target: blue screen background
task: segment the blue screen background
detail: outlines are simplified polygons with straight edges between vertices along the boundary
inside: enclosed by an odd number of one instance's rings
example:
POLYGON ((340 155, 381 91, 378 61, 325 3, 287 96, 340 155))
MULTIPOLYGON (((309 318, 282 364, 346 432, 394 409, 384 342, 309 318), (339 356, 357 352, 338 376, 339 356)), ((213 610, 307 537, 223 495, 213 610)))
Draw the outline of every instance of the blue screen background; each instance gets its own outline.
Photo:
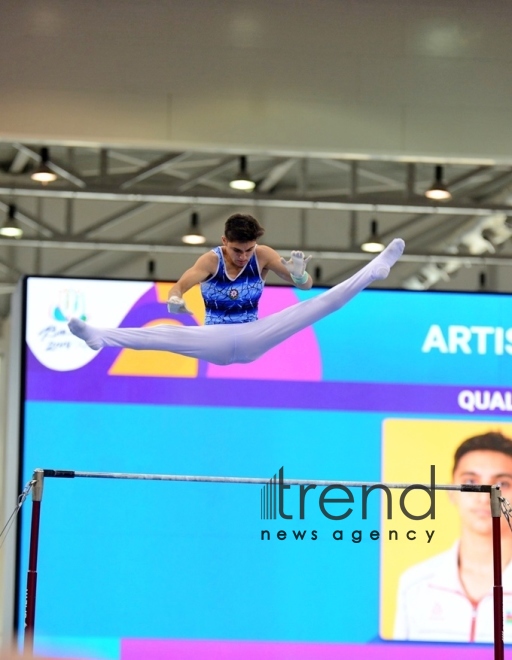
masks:
MULTIPOLYGON (((342 521, 327 520, 318 510, 318 492, 308 494, 306 519, 300 521, 296 490, 286 496, 291 521, 260 519, 261 486, 251 485, 178 483, 80 478, 46 479, 44 488, 40 542, 36 640, 40 648, 80 656, 91 652, 100 658, 121 658, 121 638, 161 638, 366 644, 379 643, 379 543, 370 539, 369 531, 380 529, 380 506, 377 498, 363 522, 356 500, 353 514, 342 521), (355 544, 350 537, 353 530, 362 530, 363 540, 355 544), (344 541, 333 542, 332 531, 344 530, 344 541), (292 530, 307 531, 304 541, 293 539, 292 530), (269 530, 272 540, 261 540, 262 530, 269 530), (287 530, 286 540, 277 539, 278 530, 287 530)), ((381 478, 381 426, 386 417, 465 418, 469 413, 456 407, 456 387, 511 387, 510 355, 421 353, 421 348, 430 324, 506 326, 512 312, 510 297, 371 291, 359 295, 346 309, 314 325, 322 357, 322 381, 311 388, 331 382, 343 386, 343 399, 333 399, 325 409, 310 409, 307 397, 303 406, 288 405, 284 388, 279 390, 282 401, 269 408, 254 396, 254 406, 210 406, 136 402, 137 377, 131 377, 128 401, 72 400, 65 393, 24 401, 23 484, 29 480, 35 468, 102 472, 262 477, 268 480, 284 466, 285 477, 378 482, 381 478), (381 403, 353 388, 352 383, 363 383, 384 396, 381 403), (450 400, 451 409, 436 409, 437 401, 450 400), (387 390, 395 392, 387 404, 387 390)), ((30 517, 27 505, 21 518, 19 593, 25 593, 30 517)), ((217 386, 234 393, 250 386, 243 380, 218 381, 217 386)), ((26 383, 44 378, 44 373, 27 370, 26 383)), ((271 397, 273 384, 262 381, 258 386, 271 397)), ((500 413, 482 413, 479 419, 496 419, 500 413)), ((24 601, 18 603, 19 620, 23 620, 24 601)), ((96 382, 87 383, 93 400, 96 382)), ((320 293, 298 292, 299 299, 320 293)))

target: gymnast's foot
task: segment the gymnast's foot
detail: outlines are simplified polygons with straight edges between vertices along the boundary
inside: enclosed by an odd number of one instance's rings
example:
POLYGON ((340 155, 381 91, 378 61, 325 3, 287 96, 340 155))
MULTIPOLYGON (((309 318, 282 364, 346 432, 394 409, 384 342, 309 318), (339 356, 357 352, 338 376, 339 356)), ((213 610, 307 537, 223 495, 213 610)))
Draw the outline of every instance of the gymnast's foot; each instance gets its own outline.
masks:
POLYGON ((375 280, 381 280, 386 278, 389 274, 391 268, 401 256, 404 250, 405 244, 403 240, 399 238, 396 238, 376 257, 370 263, 372 278, 375 280))
POLYGON ((105 345, 97 330, 78 319, 74 318, 69 321, 68 326, 72 334, 73 334, 86 342, 89 347, 94 350, 99 350, 105 345))

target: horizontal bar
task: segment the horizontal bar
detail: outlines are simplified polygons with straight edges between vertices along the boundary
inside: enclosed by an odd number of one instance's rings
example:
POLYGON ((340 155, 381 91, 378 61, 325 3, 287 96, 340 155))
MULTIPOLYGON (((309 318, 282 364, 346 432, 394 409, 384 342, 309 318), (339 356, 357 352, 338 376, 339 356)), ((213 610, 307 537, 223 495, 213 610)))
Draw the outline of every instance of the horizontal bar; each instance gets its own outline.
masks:
MULTIPOLYGON (((43 473, 45 477, 70 478, 94 478, 157 481, 188 482, 219 483, 229 483, 265 485, 270 482, 271 478, 213 476, 130 473, 96 472, 44 469, 43 473)), ((304 485, 359 487, 369 487, 380 486, 392 489, 404 489, 414 487, 418 487, 439 490, 445 490, 471 492, 491 492, 492 488, 500 489, 496 486, 467 484, 461 485, 451 484, 441 485, 401 483, 388 483, 352 481, 318 480, 296 479, 283 479, 282 483, 287 486, 304 485)))

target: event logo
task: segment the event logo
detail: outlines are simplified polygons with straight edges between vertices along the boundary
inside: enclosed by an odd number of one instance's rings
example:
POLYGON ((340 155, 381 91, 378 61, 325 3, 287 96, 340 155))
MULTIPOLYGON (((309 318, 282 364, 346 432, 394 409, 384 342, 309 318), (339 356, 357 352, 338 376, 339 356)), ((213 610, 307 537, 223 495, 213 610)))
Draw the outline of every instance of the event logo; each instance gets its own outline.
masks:
POLYGON ((29 348, 40 363, 50 369, 58 371, 67 371, 81 367, 93 358, 94 354, 86 345, 71 334, 67 326, 68 321, 73 317, 86 321, 88 317, 86 310, 86 296, 82 288, 62 287, 62 281, 56 281, 45 285, 45 279, 30 280, 27 308, 27 326, 26 337, 29 348))
POLYGON ((497 356, 507 354, 512 356, 512 328, 481 326, 449 325, 444 332, 440 325, 434 324, 430 326, 421 349, 423 353, 437 352, 443 354, 455 354, 460 353, 468 355, 476 354, 481 355, 493 354, 497 356))
MULTIPOLYGON (((392 490, 401 490, 398 503, 400 513, 408 519, 416 521, 427 519, 435 520, 435 465, 430 465, 430 485, 420 484, 411 484, 399 489, 383 483, 360 485, 351 488, 341 482, 329 484, 318 490, 316 484, 291 484, 284 478, 284 466, 261 488, 260 507, 260 518, 266 520, 305 520, 309 511, 317 507, 322 517, 331 521, 343 521, 354 515, 357 519, 358 513, 362 521, 368 520, 369 504, 369 497, 372 492, 381 491, 385 496, 385 508, 387 520, 391 520, 397 503, 393 501, 392 490), (408 505, 408 497, 412 491, 422 491, 427 494, 429 505, 426 511, 411 511, 408 505), (292 509, 298 512, 298 517, 291 513, 292 509)), ((304 540, 308 530, 292 530, 290 534, 285 530, 279 530, 275 535, 278 540, 284 540, 288 537, 304 540)), ((362 530, 353 530, 352 541, 358 544, 362 539, 362 530)), ((343 540, 343 530, 337 529, 332 532, 333 540, 343 540)), ((261 540, 271 540, 272 535, 270 530, 261 530, 261 540)), ((410 530, 405 534, 408 540, 417 540, 416 530, 410 530)), ((369 534, 370 540, 377 540, 380 536, 379 530, 372 530, 369 534)), ((428 544, 432 539, 435 530, 424 530, 428 544)), ((398 533, 394 530, 389 530, 390 540, 398 540, 398 533)), ((317 540, 319 536, 318 530, 311 530, 310 540, 317 540)))
POLYGON ((53 352, 65 349, 67 350, 71 348, 71 341, 69 332, 66 326, 70 318, 74 317, 83 320, 87 319, 85 312, 85 298, 82 292, 70 289, 59 290, 56 302, 52 304, 49 313, 51 323, 42 327, 39 331, 38 334, 42 349, 46 352, 53 352))
POLYGON ((85 298, 82 292, 70 289, 63 289, 58 292, 57 300, 50 306, 49 315, 50 323, 43 326, 38 330, 39 348, 46 352, 55 352, 63 349, 68 350, 71 348, 71 337, 67 327, 67 323, 71 317, 75 317, 86 321, 85 306, 85 298))
POLYGON ((120 323, 145 294, 154 299, 155 286, 153 282, 139 282, 108 280, 80 280, 56 278, 29 277, 27 282, 26 295, 26 339, 29 349, 37 360, 46 368, 57 371, 71 371, 81 368, 96 359, 98 353, 88 347, 86 343, 71 333, 67 325, 71 317, 94 323, 98 321, 106 327, 118 327, 120 323))
POLYGON ((85 296, 83 292, 70 289, 64 289, 59 291, 58 298, 55 305, 53 305, 50 314, 52 319, 56 321, 67 322, 72 318, 77 318, 83 321, 87 321, 87 317, 85 313, 85 296))

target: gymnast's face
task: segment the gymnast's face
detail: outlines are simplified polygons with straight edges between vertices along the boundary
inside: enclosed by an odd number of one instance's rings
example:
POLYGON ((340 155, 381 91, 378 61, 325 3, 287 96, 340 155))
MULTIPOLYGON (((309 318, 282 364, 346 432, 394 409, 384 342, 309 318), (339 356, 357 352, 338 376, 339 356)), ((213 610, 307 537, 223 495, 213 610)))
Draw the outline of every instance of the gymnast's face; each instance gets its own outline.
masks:
MULTIPOLYGON (((453 479, 454 484, 493 485, 500 485, 503 497, 510 501, 512 494, 512 457, 499 451, 487 450, 474 450, 463 455, 454 470, 453 479)), ((459 512, 462 528, 479 535, 489 535, 492 530, 492 522, 490 510, 490 498, 489 493, 463 493, 456 491, 450 491, 450 498, 457 507, 459 512)), ((502 515, 502 524, 506 521, 502 515)))
POLYGON ((228 241, 224 236, 222 239, 224 250, 224 255, 228 262, 228 263, 237 267, 242 268, 245 266, 252 256, 256 247, 256 241, 242 242, 228 241))

